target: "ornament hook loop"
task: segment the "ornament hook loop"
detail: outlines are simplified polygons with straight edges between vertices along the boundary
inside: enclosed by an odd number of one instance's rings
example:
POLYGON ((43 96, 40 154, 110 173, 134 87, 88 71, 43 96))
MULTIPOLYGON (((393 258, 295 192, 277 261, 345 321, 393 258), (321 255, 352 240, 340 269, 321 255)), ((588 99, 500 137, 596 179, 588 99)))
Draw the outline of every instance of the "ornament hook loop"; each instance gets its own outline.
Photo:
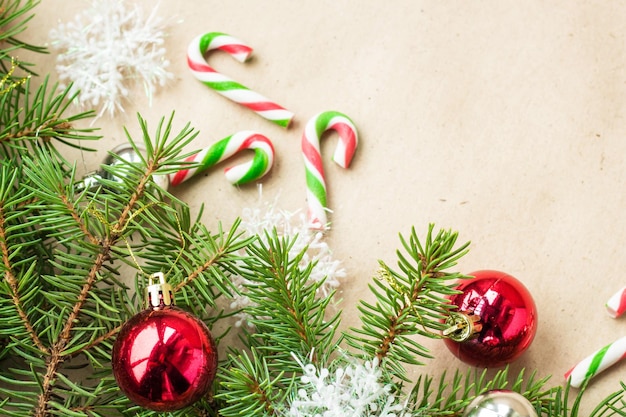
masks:
POLYGON ((463 342, 478 336, 478 335, 482 329, 482 323, 480 323, 480 317, 470 312, 450 312, 445 324, 449 327, 443 330, 442 334, 447 337, 457 342, 463 342))
POLYGON ((171 285, 166 282, 165 276, 162 272, 158 272, 151 275, 148 282, 149 284, 146 290, 149 307, 156 310, 162 309, 173 304, 173 290, 171 285))

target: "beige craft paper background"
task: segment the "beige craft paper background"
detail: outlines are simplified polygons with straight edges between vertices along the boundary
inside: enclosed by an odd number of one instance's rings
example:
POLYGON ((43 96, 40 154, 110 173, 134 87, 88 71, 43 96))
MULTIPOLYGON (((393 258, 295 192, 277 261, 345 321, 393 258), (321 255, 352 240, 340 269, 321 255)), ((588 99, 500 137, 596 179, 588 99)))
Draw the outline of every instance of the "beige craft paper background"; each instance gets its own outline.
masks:
MULTIPOLYGON (((584 356, 625 334, 626 321, 610 319, 604 309, 605 300, 626 282, 625 230, 626 74, 626 5, 616 1, 392 1, 241 1, 162 0, 158 12, 172 21, 166 45, 175 79, 155 96, 151 107, 139 88, 123 114, 97 121, 104 136, 95 155, 67 151, 83 172, 95 169, 109 149, 124 141, 123 125, 139 139, 135 114, 140 111, 154 129, 159 119, 175 110, 177 128, 189 122, 201 132, 193 146, 197 150, 239 130, 257 130, 274 140, 277 164, 263 182, 263 199, 289 211, 305 210, 304 172, 300 152, 300 136, 307 119, 319 111, 334 109, 349 114, 359 128, 361 142, 351 168, 344 171, 329 161, 337 139, 331 135, 322 141, 333 226, 326 239, 348 272, 340 291, 344 325, 357 325, 356 302, 370 297, 366 285, 376 272, 378 259, 394 264, 399 232, 407 236, 413 225, 423 237, 429 223, 459 231, 460 241, 472 241, 470 253, 458 264, 465 274, 478 269, 503 269, 523 281, 536 299, 540 323, 533 346, 512 368, 538 369, 540 376, 552 375, 551 384, 560 384, 565 371, 584 356), (286 131, 220 96, 195 80, 185 66, 185 52, 190 39, 209 31, 223 31, 248 42, 255 50, 253 60, 244 65, 223 54, 212 54, 209 61, 215 68, 295 112, 295 123, 286 131)), ((220 220, 228 225, 247 208, 258 204, 257 186, 232 187, 222 176, 221 167, 174 190, 177 196, 189 203, 195 212, 205 204, 204 222, 213 227, 220 220)), ((44 0, 23 39, 42 44, 48 42, 49 31, 87 6, 89 2, 44 0)), ((604 373, 589 388, 581 415, 585 415, 607 394, 617 389, 626 369, 624 363, 604 373)), ((436 358, 417 371, 439 376, 442 369, 465 369, 439 341, 424 340, 436 358)), ((55 77, 54 54, 35 57, 40 73, 55 77)), ((136 1, 150 9, 154 1, 136 1)))

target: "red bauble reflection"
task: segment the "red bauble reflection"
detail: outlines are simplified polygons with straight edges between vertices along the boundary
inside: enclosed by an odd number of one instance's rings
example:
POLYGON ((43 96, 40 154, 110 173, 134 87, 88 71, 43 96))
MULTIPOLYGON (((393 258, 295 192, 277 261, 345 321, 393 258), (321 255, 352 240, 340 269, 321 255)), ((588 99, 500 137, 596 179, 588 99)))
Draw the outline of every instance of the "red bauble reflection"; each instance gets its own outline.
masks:
POLYGON ((457 306, 459 312, 471 313, 479 317, 482 328, 476 337, 460 342, 444 339, 446 345, 452 353, 466 363, 479 367, 498 367, 511 362, 520 356, 530 345, 535 336, 537 324, 537 310, 532 296, 523 284, 512 276, 502 272, 490 270, 484 270, 468 274, 475 277, 461 282, 457 289, 463 293, 449 296, 451 303, 457 306))
POLYGON ((148 309, 132 317, 121 330, 113 347, 112 358, 113 372, 120 388, 136 404, 155 411, 171 411, 180 409, 195 402, 207 392, 211 385, 217 369, 217 353, 214 341, 206 325, 193 315, 173 307, 167 307, 160 310, 148 309))

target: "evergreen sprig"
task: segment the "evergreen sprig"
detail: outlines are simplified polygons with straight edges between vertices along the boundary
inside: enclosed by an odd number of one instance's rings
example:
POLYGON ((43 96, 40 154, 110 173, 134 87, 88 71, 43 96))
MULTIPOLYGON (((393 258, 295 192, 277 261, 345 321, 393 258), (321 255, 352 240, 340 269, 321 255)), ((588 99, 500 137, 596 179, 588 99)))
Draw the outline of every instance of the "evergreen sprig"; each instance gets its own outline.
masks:
MULTIPOLYGON (((0 143, 5 154, 10 157, 20 155, 33 149, 37 146, 47 145, 54 141, 73 147, 90 150, 82 145, 82 141, 88 141, 98 139, 93 133, 98 129, 91 127, 77 127, 80 121, 93 117, 94 112, 90 111, 67 115, 70 103, 76 94, 70 96, 70 86, 62 90, 57 84, 50 86, 47 77, 37 86, 31 86, 34 82, 32 78, 28 78, 23 85, 6 90, 0 96, 0 143)), ((58 159, 63 158, 54 146, 49 146, 50 150, 55 152, 58 159)))
MULTIPOLYGON (((40 1, 29 0, 25 1, 15 0, 4 0, 0 2, 0 26, 3 30, 0 33, 0 41, 6 46, 2 48, 0 56, 0 66, 4 73, 9 73, 10 64, 7 67, 7 57, 14 51, 26 50, 38 53, 44 53, 48 50, 44 47, 27 43, 19 39, 19 35, 27 29, 28 23, 34 16, 33 11, 40 1)), ((34 65, 21 61, 20 66, 25 69, 34 65)))
POLYGON ((557 402, 555 389, 546 388, 549 377, 536 380, 536 373, 532 373, 527 379, 523 368, 518 374, 511 377, 507 367, 489 378, 486 370, 470 370, 463 374, 457 370, 450 379, 444 371, 436 384, 434 377, 424 375, 420 376, 414 385, 407 399, 407 408, 417 415, 442 416, 461 416, 464 410, 472 399, 491 390, 511 390, 521 394, 535 405, 538 412, 545 411, 553 407, 557 402))
POLYGON ((362 300, 358 306, 363 324, 361 328, 353 328, 347 335, 347 343, 368 358, 376 357, 385 366, 389 366, 393 374, 401 379, 406 380, 406 370, 403 364, 419 365, 423 364, 422 359, 431 357, 415 336, 438 337, 448 311, 452 308, 445 296, 454 293, 454 281, 466 277, 460 273, 447 271, 467 252, 469 243, 455 247, 458 236, 456 232, 441 230, 435 236, 433 232, 434 226, 430 225, 423 244, 419 239, 414 227, 408 239, 400 236, 403 251, 397 250, 399 271, 392 269, 381 261, 380 275, 369 287, 375 297, 375 304, 362 300))
POLYGON ((281 370, 295 371, 289 367, 293 362, 293 353, 309 358, 314 364, 327 363, 332 354, 337 350, 337 341, 335 335, 339 321, 339 313, 335 313, 328 317, 329 307, 334 295, 333 291, 326 297, 317 296, 324 281, 316 282, 309 279, 314 264, 310 264, 303 268, 300 266, 305 250, 293 257, 289 256, 290 250, 296 239, 279 238, 268 233, 263 240, 259 240, 248 248, 248 256, 242 269, 242 275, 249 282, 245 286, 246 294, 253 303, 246 311, 255 330, 247 336, 246 343, 262 352, 265 356, 274 358, 280 365, 281 370))
POLYGON ((259 349, 252 347, 249 354, 246 350, 229 356, 227 364, 221 367, 221 371, 218 377, 220 388, 216 396, 218 403, 219 415, 225 417, 252 416, 272 416, 281 415, 295 384, 293 373, 289 373, 275 369, 269 362, 275 359, 269 358, 259 349))
POLYGON ((219 412, 225 416, 248 415, 269 416, 278 415, 286 405, 285 399, 291 395, 296 376, 301 372, 301 366, 293 357, 306 357, 315 364, 327 364, 338 349, 339 341, 336 335, 339 322, 339 312, 332 313, 330 307, 334 293, 325 298, 318 295, 323 283, 309 280, 314 264, 301 267, 306 248, 295 256, 289 256, 296 238, 279 237, 274 229, 246 248, 247 256, 242 259, 238 274, 246 280, 243 293, 251 302, 244 312, 253 331, 245 333, 242 339, 245 349, 232 349, 225 365, 221 367, 219 388, 216 398, 224 405, 219 412))
MULTIPOLYGON (((125 263, 138 271, 140 283, 142 275, 153 270, 169 271, 184 304, 215 306, 215 300, 227 286, 227 273, 240 258, 236 253, 247 244, 236 231, 236 224, 227 232, 210 233, 203 225, 189 219, 189 208, 178 200, 162 203, 168 194, 154 183, 155 176, 170 172, 182 157, 181 150, 195 135, 193 129, 186 127, 177 135, 171 135, 172 118, 161 120, 154 135, 149 135, 145 120, 139 118, 146 153, 138 165, 123 161, 106 168, 115 180, 102 180, 100 188, 77 189, 75 170, 58 159, 48 146, 35 146, 31 154, 22 155, 22 175, 6 163, 1 171, 0 200, 0 247, 4 256, 4 275, 1 312, 2 333, 10 338, 6 352, 21 359, 1 377, 0 398, 8 415, 44 417, 57 414, 78 416, 97 415, 113 407, 120 413, 128 411, 128 401, 111 401, 111 393, 120 394, 110 373, 110 352, 115 335, 123 323, 141 308, 120 276, 120 266, 125 263), (97 372, 99 379, 77 379, 72 369, 77 366, 97 372), (38 242, 46 242, 47 257, 28 255, 28 247, 39 247, 38 242), (195 285, 195 292, 183 290, 195 285), (18 387, 22 394, 14 395, 18 387)), ((141 147, 128 137, 139 153, 141 147)))

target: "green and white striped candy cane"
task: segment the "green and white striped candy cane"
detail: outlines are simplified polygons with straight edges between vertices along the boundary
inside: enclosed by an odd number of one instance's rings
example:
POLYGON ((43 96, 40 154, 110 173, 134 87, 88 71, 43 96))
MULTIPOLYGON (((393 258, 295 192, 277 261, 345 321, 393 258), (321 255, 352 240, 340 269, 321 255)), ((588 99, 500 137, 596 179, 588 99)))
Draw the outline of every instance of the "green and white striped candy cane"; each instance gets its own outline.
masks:
POLYGON ((576 388, 580 387, 586 379, 590 378, 605 370, 626 357, 626 335, 612 343, 607 345, 588 356, 576 365, 565 374, 565 378, 570 380, 570 385, 576 388))
POLYGON ((260 94, 218 72, 207 64, 205 56, 210 50, 219 50, 227 53, 240 62, 246 62, 252 52, 252 48, 236 38, 220 32, 210 32, 199 36, 192 40, 188 47, 187 56, 188 67, 197 79, 210 88, 227 98, 248 108, 268 120, 282 127, 288 128, 294 116, 291 112, 260 94))
POLYGON ((257 180, 266 175, 272 167, 274 159, 274 150, 272 142, 265 136, 253 131, 241 131, 222 139, 185 160, 190 163, 197 163, 193 167, 180 170, 170 176, 170 185, 175 186, 235 155, 243 151, 254 150, 253 160, 229 167, 224 170, 227 180, 234 185, 238 185, 257 180))

